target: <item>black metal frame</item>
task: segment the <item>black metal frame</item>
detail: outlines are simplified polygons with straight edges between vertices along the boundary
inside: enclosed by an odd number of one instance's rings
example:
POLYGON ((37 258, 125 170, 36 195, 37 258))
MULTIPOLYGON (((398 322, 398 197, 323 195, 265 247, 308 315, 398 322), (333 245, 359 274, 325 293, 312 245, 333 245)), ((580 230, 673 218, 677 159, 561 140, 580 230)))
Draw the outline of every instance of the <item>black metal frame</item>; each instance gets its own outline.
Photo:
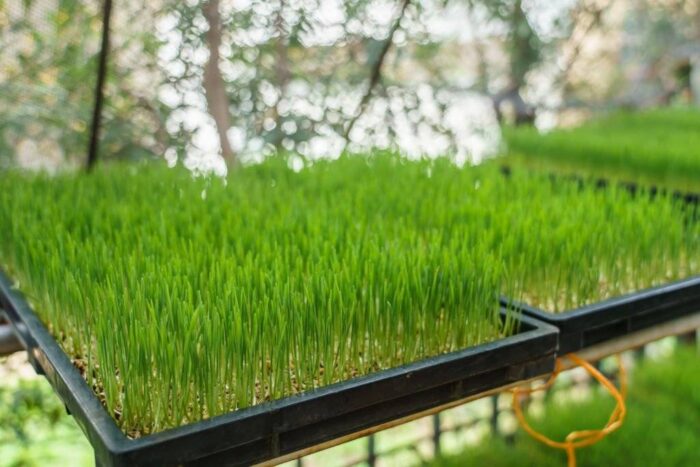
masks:
MULTIPOLYGON (((644 193, 653 199, 658 196, 669 196, 673 199, 679 201, 688 206, 697 209, 700 205, 700 193, 696 192, 689 192, 662 186, 652 185, 646 185, 634 182, 626 181, 613 181, 607 178, 592 175, 588 177, 573 173, 559 173, 549 172, 547 174, 550 180, 554 182, 559 180, 568 181, 576 183, 581 187, 587 184, 593 186, 598 189, 605 189, 611 186, 616 186, 627 191, 630 195, 635 196, 640 193, 644 193)), ((508 165, 500 165, 500 172, 508 179, 514 170, 508 165)))
POLYGON ((110 48, 110 27, 112 7, 112 0, 104 0, 102 11, 102 30, 101 43, 98 58, 98 62, 97 77, 95 87, 95 97, 90 132, 86 164, 86 170, 90 171, 97 162, 98 156, 103 103, 104 101, 104 89, 107 76, 108 57, 110 48))
POLYGON ((357 378, 298 395, 236 411, 199 422, 136 439, 129 439, 122 433, 64 352, 7 277, 0 271, 0 302, 29 353, 30 361, 38 372, 45 374, 94 447, 97 466, 179 465, 247 465, 275 458, 452 402, 520 381, 551 373, 557 352, 558 331, 555 327, 524 316, 520 317, 518 332, 506 338, 357 378))
POLYGON ((613 298, 586 306, 558 313, 549 312, 523 303, 516 302, 505 297, 501 299, 501 305, 519 310, 527 315, 556 326, 559 330, 559 354, 574 352, 624 335, 670 321, 700 311, 700 275, 683 280, 613 298))

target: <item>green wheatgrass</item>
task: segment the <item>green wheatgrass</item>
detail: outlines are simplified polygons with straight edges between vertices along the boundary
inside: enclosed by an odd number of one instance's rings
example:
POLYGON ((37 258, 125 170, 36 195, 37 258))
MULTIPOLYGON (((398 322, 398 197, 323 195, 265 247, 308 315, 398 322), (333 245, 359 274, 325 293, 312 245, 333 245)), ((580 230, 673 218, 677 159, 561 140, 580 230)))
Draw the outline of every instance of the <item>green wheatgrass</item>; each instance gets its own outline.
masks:
POLYGON ((623 191, 582 188, 572 183, 551 183, 548 178, 516 176, 507 181, 492 167, 460 169, 446 161, 408 162, 391 155, 315 163, 296 174, 279 158, 234 172, 227 181, 194 179, 183 170, 158 166, 104 166, 91 175, 67 174, 52 177, 7 173, 0 177, 0 261, 98 393, 123 430, 135 437, 427 357, 497 339, 513 332, 513 322, 500 323, 496 296, 500 294, 559 310, 697 273, 700 235, 680 205, 666 198, 632 197, 623 191))
POLYGON ((505 128, 503 132, 509 154, 508 160, 513 163, 539 169, 588 174, 595 177, 603 177, 688 191, 700 191, 700 110, 691 108, 666 108, 637 113, 618 112, 602 118, 588 122, 579 127, 567 129, 558 129, 542 135, 532 127, 505 128))
POLYGON ((99 392, 109 410, 128 434, 148 433, 387 368, 500 338, 511 333, 512 323, 501 325, 497 300, 504 267, 485 246, 463 241, 471 227, 433 211, 433 196, 415 204, 414 183, 428 180, 419 165, 396 166, 400 178, 390 177, 396 160, 380 160, 375 172, 361 159, 319 165, 296 174, 278 160, 236 172, 225 185, 221 180, 193 180, 186 172, 158 167, 105 167, 90 175, 62 175, 52 178, 4 173, 0 185, 0 257, 40 315, 99 392))
POLYGON ((514 179, 509 194, 513 199, 506 208, 511 223, 503 238, 506 269, 516 275, 515 280, 525 302, 552 312, 561 312, 609 298, 693 276, 700 272, 700 223, 694 208, 664 196, 653 197, 643 191, 632 197, 624 188, 597 189, 592 185, 583 186, 569 181, 553 182, 546 177, 539 177, 539 187, 523 176, 514 179))

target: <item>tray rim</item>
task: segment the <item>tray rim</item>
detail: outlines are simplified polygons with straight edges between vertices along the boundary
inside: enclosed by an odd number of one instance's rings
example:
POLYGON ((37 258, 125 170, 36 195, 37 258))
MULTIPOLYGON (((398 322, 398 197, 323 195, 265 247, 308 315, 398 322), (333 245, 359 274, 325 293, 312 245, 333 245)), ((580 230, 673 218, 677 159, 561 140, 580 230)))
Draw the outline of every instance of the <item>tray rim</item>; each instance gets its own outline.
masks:
MULTIPOLYGON (((624 294, 579 307, 574 308, 559 312, 552 312, 520 301, 512 300, 508 297, 502 295, 500 301, 502 306, 511 308, 527 313, 531 316, 535 316, 548 322, 560 324, 564 322, 568 322, 583 317, 588 317, 607 313, 615 307, 635 304, 642 300, 652 299, 687 290, 697 291, 697 298, 700 298, 700 274, 682 279, 624 294)), ((654 310, 643 310, 620 317, 620 319, 652 311, 654 310)))

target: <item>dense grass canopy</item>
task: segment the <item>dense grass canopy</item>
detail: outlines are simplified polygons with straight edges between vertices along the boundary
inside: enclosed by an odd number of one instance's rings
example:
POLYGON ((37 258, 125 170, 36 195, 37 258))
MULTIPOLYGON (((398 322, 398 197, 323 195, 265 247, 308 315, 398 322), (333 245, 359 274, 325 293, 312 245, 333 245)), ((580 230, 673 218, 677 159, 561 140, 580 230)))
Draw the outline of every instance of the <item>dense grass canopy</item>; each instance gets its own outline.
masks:
POLYGON ((700 112, 696 109, 670 108, 637 113, 627 113, 619 112, 575 128, 555 130, 542 135, 534 128, 524 127, 505 129, 504 135, 512 160, 535 168, 587 173, 594 176, 608 177, 684 190, 700 191, 700 112))
POLYGON ((688 222, 681 206, 665 198, 633 197, 617 189, 598 190, 542 177, 513 176, 507 181, 492 167, 460 169, 447 162, 407 162, 394 156, 346 157, 334 162, 319 162, 294 173, 281 158, 239 170, 226 181, 193 179, 185 171, 157 166, 105 166, 89 176, 71 173, 52 177, 11 173, 0 178, 0 264, 9 271, 123 428, 132 435, 148 433, 427 357, 497 339, 512 332, 512 323, 499 321, 497 299, 500 293, 559 310, 698 272, 698 226, 688 222))

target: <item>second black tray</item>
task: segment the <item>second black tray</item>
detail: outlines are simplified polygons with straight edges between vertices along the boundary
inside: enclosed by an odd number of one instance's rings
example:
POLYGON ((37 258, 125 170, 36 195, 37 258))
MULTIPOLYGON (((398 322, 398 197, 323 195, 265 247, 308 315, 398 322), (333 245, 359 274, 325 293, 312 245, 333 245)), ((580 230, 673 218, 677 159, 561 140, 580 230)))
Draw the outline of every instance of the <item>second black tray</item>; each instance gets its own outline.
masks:
MULTIPOLYGON (((549 172, 548 176, 551 181, 563 180, 577 183, 582 188, 587 184, 598 189, 605 189, 611 186, 616 186, 635 196, 640 193, 644 193, 653 199, 658 196, 668 196, 675 200, 679 201, 688 206, 696 208, 700 206, 700 193, 680 190, 661 186, 651 185, 646 185, 635 182, 621 180, 615 181, 593 175, 586 176, 574 173, 561 173, 549 172)), ((509 178, 513 169, 508 165, 501 165, 500 170, 501 174, 509 178)))
POLYGON ((679 318, 700 311, 700 276, 695 276, 687 279, 625 295, 567 311, 554 313, 505 298, 501 298, 502 305, 519 310, 527 315, 556 326, 559 330, 559 355, 574 352, 630 333, 679 318))

